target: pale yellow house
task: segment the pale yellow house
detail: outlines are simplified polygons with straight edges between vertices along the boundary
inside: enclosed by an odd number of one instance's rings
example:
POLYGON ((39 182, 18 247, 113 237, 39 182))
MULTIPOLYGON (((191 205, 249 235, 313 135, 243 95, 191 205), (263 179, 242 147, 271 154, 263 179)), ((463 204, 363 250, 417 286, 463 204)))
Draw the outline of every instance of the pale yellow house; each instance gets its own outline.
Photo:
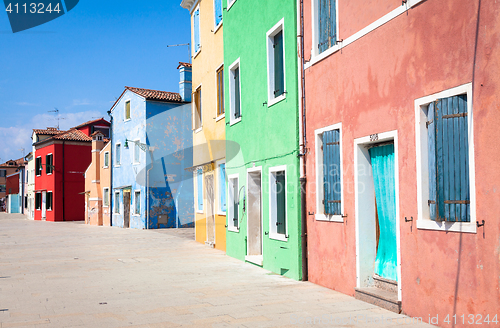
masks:
POLYGON ((224 78, 223 43, 222 0, 183 0, 181 6, 190 11, 191 19, 192 79, 193 133, 193 164, 195 219, 196 240, 221 250, 226 250, 226 185, 225 162, 226 151, 225 138, 224 78))

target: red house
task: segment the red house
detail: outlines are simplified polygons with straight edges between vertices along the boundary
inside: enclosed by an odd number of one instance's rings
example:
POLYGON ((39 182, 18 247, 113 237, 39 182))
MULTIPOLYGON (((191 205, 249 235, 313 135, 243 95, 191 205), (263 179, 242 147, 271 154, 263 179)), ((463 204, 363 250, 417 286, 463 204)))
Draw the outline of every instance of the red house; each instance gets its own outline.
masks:
POLYGON ((109 136, 110 123, 102 118, 90 121, 65 131, 61 131, 53 128, 33 131, 33 141, 35 165, 35 220, 60 221, 74 221, 85 220, 85 197, 82 193, 85 188, 84 173, 91 161, 92 139, 89 135, 96 131, 101 131, 105 136, 109 136))

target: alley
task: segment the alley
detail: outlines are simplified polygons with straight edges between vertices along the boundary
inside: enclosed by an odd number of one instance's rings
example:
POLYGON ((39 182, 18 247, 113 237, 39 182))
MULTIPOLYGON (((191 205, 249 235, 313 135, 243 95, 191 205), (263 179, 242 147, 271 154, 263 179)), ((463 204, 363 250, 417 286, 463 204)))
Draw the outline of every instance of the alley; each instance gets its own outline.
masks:
POLYGON ((74 222, 46 222, 25 220, 23 216, 0 213, 0 327, 107 327, 293 327, 297 326, 332 327, 431 327, 410 318, 390 312, 340 293, 306 282, 298 282, 226 256, 223 252, 209 248, 194 241, 194 229, 144 231, 140 230, 90 226, 74 222))

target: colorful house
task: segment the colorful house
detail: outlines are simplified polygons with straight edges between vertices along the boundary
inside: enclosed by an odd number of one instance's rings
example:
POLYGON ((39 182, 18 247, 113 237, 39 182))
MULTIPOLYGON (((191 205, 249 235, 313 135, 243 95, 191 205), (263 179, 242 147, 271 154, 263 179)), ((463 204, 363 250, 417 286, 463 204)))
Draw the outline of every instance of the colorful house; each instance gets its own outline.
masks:
POLYGON ((26 209, 25 213, 29 219, 34 220, 35 206, 35 192, 34 194, 35 187, 35 173, 34 175, 35 168, 34 153, 30 152, 25 158, 26 162, 27 162, 25 174, 26 178, 26 205, 25 203, 26 209))
POLYGON ((85 224, 103 226, 111 226, 111 191, 110 187, 111 183, 111 153, 110 140, 106 138, 102 132, 96 131, 91 135, 92 141, 92 161, 86 171, 84 176, 85 180, 85 192, 86 196, 85 203, 85 224))
POLYGON ((499 292, 500 252, 498 221, 498 183, 500 179, 498 146, 490 141, 500 137, 499 93, 500 45, 498 41, 500 3, 489 1, 446 0, 440 1, 379 1, 376 6, 366 6, 366 1, 304 0, 304 37, 303 42, 306 106, 307 189, 309 280, 313 282, 414 317, 439 317, 439 325, 444 327, 463 314, 474 314, 476 318, 496 318, 500 304, 499 292))
POLYGON ((181 90, 182 94, 155 90, 127 87, 110 110, 112 121, 112 199, 111 203, 113 208, 112 225, 124 228, 147 229, 193 227, 193 196, 192 175, 186 168, 192 167, 192 144, 190 90, 184 89, 187 77, 190 83, 190 68, 181 64, 181 90))
POLYGON ((301 208, 299 178, 299 124, 298 109, 299 105, 298 86, 297 31, 296 7, 294 2, 224 0, 224 43, 226 122, 226 138, 240 147, 227 147, 228 206, 226 252, 230 256, 253 263, 273 272, 295 279, 302 279, 301 208))
POLYGON ((49 128, 45 130, 33 130, 33 140, 35 164, 35 220, 58 221, 77 221, 85 219, 85 197, 83 193, 85 186, 84 174, 91 161, 91 147, 92 139, 89 134, 100 130, 105 136, 109 136, 109 122, 101 118, 84 123, 66 131, 61 131, 54 128, 49 128))
POLYGON ((192 169, 194 186, 195 222, 195 233, 197 241, 224 251, 226 247, 226 190, 225 165, 226 159, 224 87, 222 0, 183 0, 181 6, 190 11, 192 25, 193 63, 192 97, 193 163, 192 169))
POLYGON ((24 177, 24 168, 26 164, 24 157, 16 160, 10 160, 0 165, 0 211, 7 211, 10 213, 23 213, 24 207, 24 187, 22 178, 24 177), (14 210, 14 212, 10 211, 14 210))

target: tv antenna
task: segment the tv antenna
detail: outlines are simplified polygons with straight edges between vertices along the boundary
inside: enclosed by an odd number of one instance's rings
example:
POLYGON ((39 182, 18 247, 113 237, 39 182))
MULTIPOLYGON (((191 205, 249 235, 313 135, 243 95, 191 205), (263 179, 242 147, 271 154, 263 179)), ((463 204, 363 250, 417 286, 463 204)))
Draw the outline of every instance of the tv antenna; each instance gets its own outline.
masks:
POLYGON ((61 118, 59 114, 59 110, 56 108, 53 109, 55 110, 49 111, 47 112, 54 112, 56 116, 57 122, 58 122, 57 124, 57 128, 59 131, 59 124, 60 120, 64 120, 67 118, 61 118))
POLYGON ((25 155, 25 148, 21 148, 20 147, 19 152, 20 150, 23 156, 24 159, 25 155))
POLYGON ((188 53, 189 63, 191 63, 191 54, 190 43, 186 43, 182 44, 178 44, 170 45, 165 46, 168 48, 169 47, 174 47, 187 46, 188 48, 188 53))

